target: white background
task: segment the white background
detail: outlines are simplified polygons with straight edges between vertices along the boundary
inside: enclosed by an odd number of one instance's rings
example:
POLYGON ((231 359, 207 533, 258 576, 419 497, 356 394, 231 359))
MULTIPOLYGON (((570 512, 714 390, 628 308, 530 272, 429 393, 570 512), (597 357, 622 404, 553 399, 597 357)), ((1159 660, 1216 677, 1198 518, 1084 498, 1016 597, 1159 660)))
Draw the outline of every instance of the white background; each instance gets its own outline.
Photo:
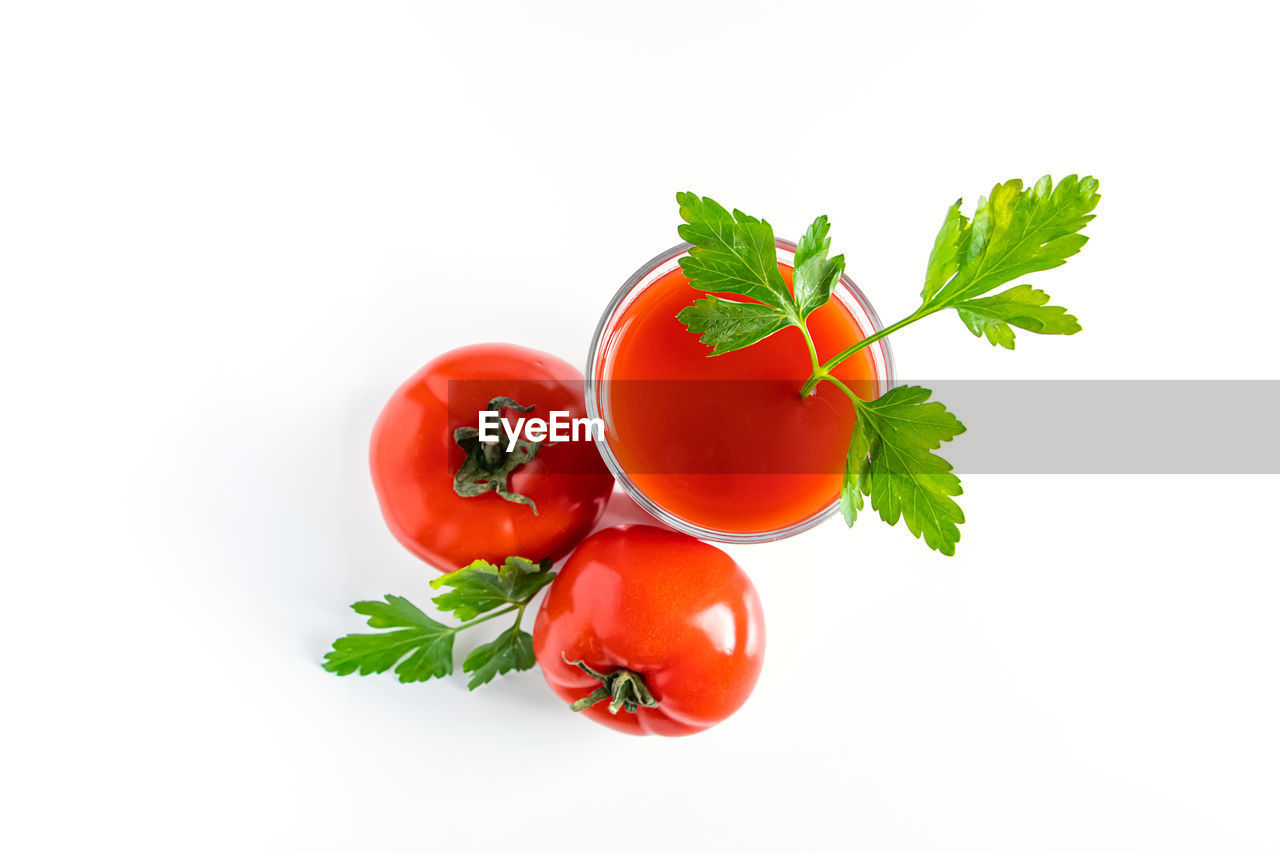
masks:
MULTIPOLYGON (((927 252, 947 205, 1011 176, 1097 174, 1104 196, 1088 248, 1065 267, 1034 278, 1084 321, 1073 339, 1021 336, 1016 353, 992 349, 944 314, 894 336, 903 377, 1276 378, 1277 12, 1274 2, 876 3, 255 3, 5 3, 0 14, 0 199, 4 684, 0 838, 13 850, 317 850, 848 849, 883 851, 1247 851, 1280 849, 1280 764, 1275 477, 968 477, 964 538, 951 561, 869 518, 850 533, 836 521, 792 541, 732 550, 760 589, 770 626, 766 669, 751 701, 726 724, 691 739, 627 738, 573 717, 530 671, 468 694, 461 680, 404 686, 387 677, 337 679, 318 666, 330 640, 363 624, 345 605, 390 591, 425 601, 431 571, 402 550, 381 525, 364 462, 368 429, 390 390, 436 353, 477 340, 517 341, 580 363, 606 299, 636 266, 675 241, 675 191, 690 188, 770 218, 784 237, 825 211, 853 275, 888 321, 913 309, 927 252)), ((1230 414, 1171 399, 1168 418, 1206 420, 1206 447, 1228 435, 1230 414)))

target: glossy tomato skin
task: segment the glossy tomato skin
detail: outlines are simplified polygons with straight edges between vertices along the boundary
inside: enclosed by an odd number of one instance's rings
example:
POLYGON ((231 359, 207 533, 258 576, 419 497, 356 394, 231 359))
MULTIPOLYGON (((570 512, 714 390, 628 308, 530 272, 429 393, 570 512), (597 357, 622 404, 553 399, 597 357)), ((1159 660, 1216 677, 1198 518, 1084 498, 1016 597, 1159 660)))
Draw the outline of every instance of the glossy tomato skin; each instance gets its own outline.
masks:
MULTIPOLYGON (((507 344, 479 344, 452 350, 427 363, 391 396, 374 426, 370 448, 371 474, 384 519, 394 535, 406 548, 441 571, 452 571, 480 558, 499 564, 508 556, 560 559, 590 531, 604 510, 614 482, 591 440, 544 443, 532 461, 518 467, 509 479, 510 488, 536 502, 537 515, 526 505, 509 502, 493 492, 463 498, 454 492, 453 477, 466 455, 453 438, 455 428, 478 425, 478 414, 496 396, 507 396, 535 410, 526 416, 548 419, 552 411, 567 411, 573 419, 586 416, 581 373, 567 363, 544 352, 507 344)), ((509 420, 520 415, 508 410, 509 420)))
POLYGON ((583 542, 564 565, 546 595, 535 622, 533 644, 540 668, 553 691, 569 704, 589 694, 601 683, 563 659, 581 660, 603 674, 623 667, 640 674, 659 704, 611 715, 605 701, 579 712, 604 725, 631 734, 686 735, 705 730, 731 715, 747 700, 759 676, 765 649, 764 619, 758 595, 744 571, 722 550, 681 533, 642 524, 601 530, 583 542))

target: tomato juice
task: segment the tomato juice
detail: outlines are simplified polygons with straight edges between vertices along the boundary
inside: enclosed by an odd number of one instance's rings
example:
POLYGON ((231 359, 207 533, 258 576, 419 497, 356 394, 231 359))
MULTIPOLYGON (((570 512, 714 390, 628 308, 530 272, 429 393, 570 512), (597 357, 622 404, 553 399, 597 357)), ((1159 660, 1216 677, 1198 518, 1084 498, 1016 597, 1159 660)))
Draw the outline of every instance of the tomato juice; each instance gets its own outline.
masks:
MULTIPOLYGON (((801 399, 800 389, 813 370, 801 330, 790 326, 750 347, 716 356, 677 320, 678 312, 704 294, 692 287, 677 265, 630 292, 602 325, 589 369, 596 382, 593 391, 606 430, 606 459, 611 454, 621 481, 667 514, 705 537, 747 541, 791 534, 824 517, 839 497, 848 444, 855 417, 852 403, 834 385, 820 382, 814 395, 801 399)), ((849 281, 841 281, 844 291, 811 314, 807 323, 820 360, 830 357, 874 331, 874 315, 849 281), (862 326, 850 306, 863 310, 862 326)), ((875 343, 837 366, 832 373, 866 399, 885 391, 889 379, 888 352, 875 343)), ((792 267, 780 261, 782 275, 790 287, 792 267)), ((780 254, 790 261, 789 244, 780 244, 780 254)), ((721 294, 742 302, 742 296, 721 294)))

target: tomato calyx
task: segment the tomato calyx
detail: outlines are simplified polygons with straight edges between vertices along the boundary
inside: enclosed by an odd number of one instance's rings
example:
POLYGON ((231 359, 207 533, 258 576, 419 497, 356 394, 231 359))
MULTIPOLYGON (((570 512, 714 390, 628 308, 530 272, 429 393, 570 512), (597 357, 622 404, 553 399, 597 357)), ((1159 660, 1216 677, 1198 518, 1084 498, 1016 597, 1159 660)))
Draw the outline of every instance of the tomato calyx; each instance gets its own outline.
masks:
POLYGON ((640 674, 624 668, 620 668, 608 673, 600 673, 581 660, 571 662, 562 651, 561 655, 566 663, 577 667, 589 675, 601 681, 601 685, 588 695, 569 705, 572 711, 579 712, 607 699, 609 700, 608 710, 615 715, 622 709, 630 713, 636 713, 639 707, 657 707, 659 703, 649 690, 640 674))
MULTIPOLYGON (((454 441, 468 454, 454 476, 454 492, 462 497, 475 497, 493 491, 505 500, 526 505, 537 515, 538 511, 533 500, 508 488, 508 478, 517 467, 534 459, 542 443, 517 437, 513 442, 505 426, 500 420, 498 426, 499 438, 495 441, 481 441, 478 427, 466 426, 454 430, 454 441)), ((509 408, 521 413, 533 412, 536 406, 523 406, 509 397, 501 396, 492 399, 486 407, 488 411, 500 413, 502 409, 509 408)))

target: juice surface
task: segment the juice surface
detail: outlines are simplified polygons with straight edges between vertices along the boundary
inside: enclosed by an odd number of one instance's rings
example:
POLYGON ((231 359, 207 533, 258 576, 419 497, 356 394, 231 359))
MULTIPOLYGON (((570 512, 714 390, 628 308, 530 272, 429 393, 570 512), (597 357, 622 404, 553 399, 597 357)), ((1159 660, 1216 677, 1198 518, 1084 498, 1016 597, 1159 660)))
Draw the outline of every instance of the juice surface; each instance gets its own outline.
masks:
MULTIPOLYGON (((756 533, 787 527, 822 511, 839 496, 848 443, 855 418, 852 404, 835 386, 821 382, 815 395, 802 400, 798 391, 812 371, 801 331, 791 326, 745 349, 716 356, 675 318, 700 295, 678 268, 659 279, 628 305, 606 344, 603 371, 607 436, 612 450, 633 483, 656 504, 688 522, 721 532, 756 533)), ((835 298, 809 316, 808 325, 821 361, 865 337, 849 310, 835 298)), ((832 371, 864 399, 875 396, 876 374, 870 353, 863 349, 832 371)), ((779 264, 785 280, 790 287, 792 268, 779 264)))

